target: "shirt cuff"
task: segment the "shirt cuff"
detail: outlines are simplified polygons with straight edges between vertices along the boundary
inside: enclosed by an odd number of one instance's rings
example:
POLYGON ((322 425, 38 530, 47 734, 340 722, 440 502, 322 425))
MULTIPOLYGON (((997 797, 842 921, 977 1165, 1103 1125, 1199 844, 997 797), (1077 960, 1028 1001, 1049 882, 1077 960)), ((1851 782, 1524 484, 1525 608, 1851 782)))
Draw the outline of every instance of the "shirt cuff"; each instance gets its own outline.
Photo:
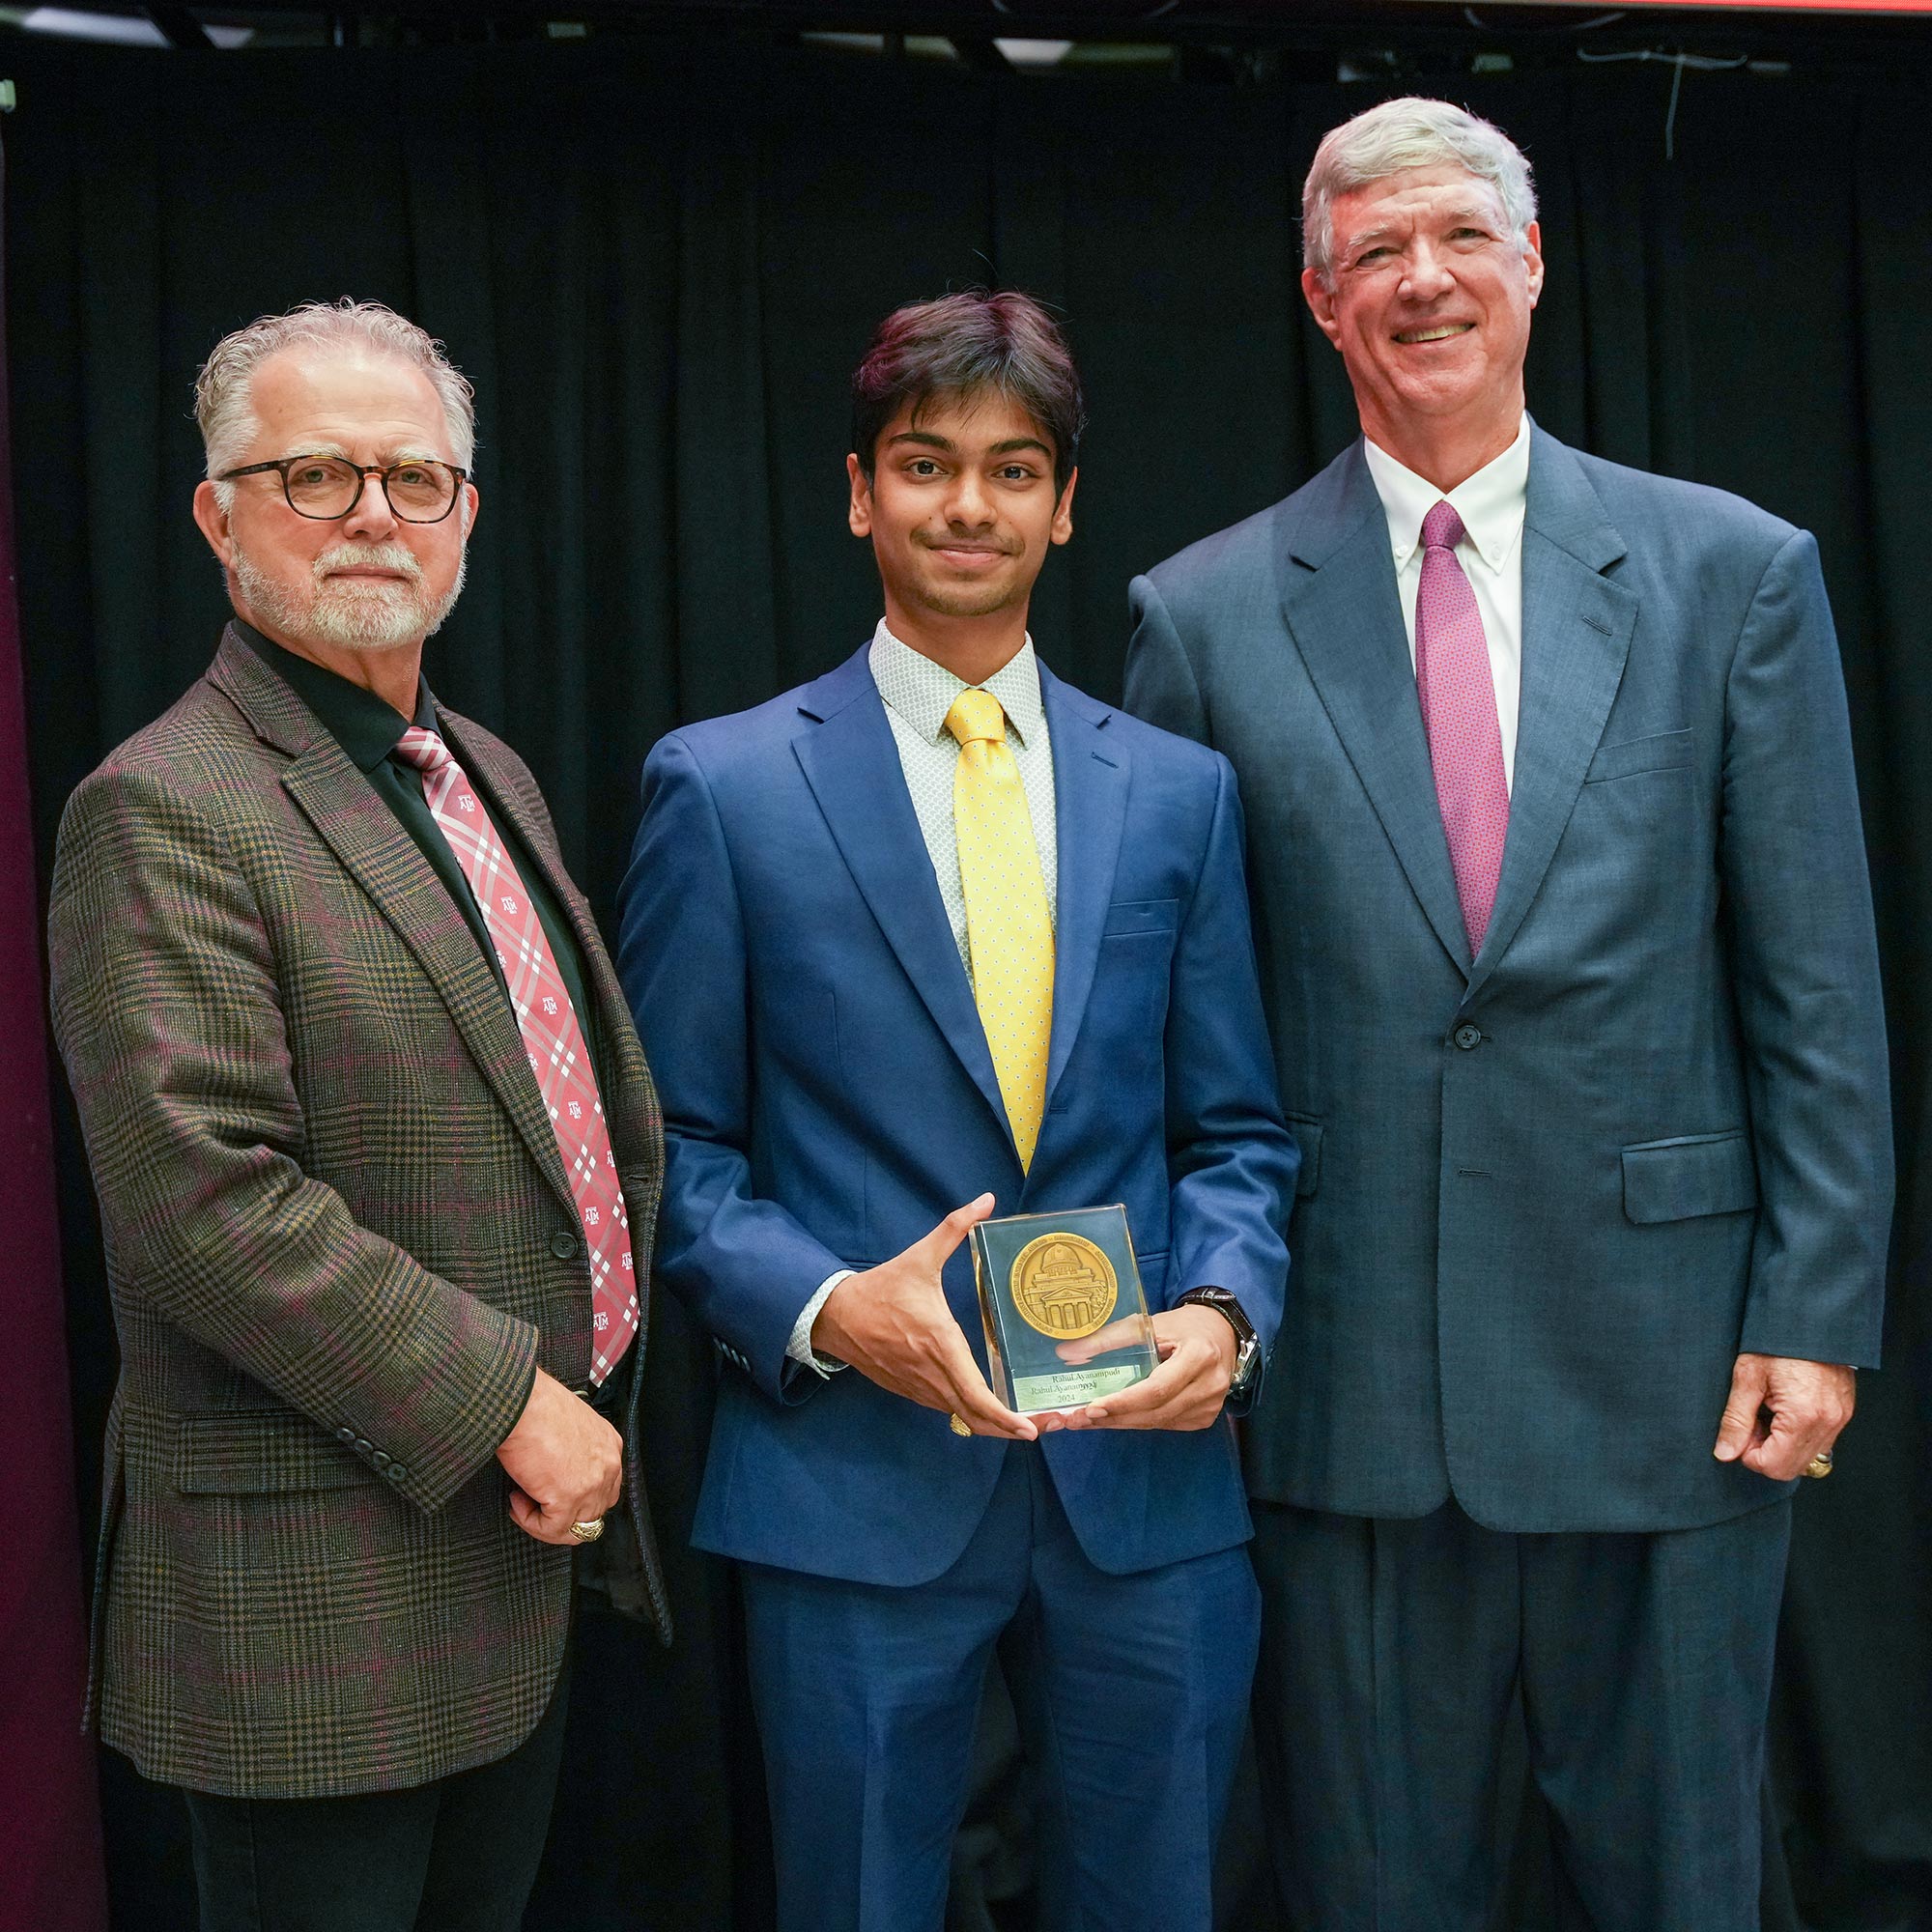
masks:
POLYGON ((849 1365, 837 1359, 817 1353, 810 1345, 811 1331, 820 1311, 835 1288, 858 1271, 848 1268, 836 1271, 822 1283, 805 1306, 793 1327, 786 1350, 787 1357, 826 1378, 849 1365))

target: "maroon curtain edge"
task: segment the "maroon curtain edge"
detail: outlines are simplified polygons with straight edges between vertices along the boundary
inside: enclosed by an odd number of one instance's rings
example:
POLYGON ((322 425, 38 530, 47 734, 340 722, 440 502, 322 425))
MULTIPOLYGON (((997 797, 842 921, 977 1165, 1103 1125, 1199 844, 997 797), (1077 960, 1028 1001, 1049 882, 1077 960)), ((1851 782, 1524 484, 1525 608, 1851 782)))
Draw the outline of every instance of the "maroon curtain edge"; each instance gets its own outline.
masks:
POLYGON ((105 1932, 107 1913, 96 1755, 80 1727, 86 1662, 61 1259, 55 1194, 52 1121, 28 764, 6 381, 4 273, 0 273, 0 1184, 9 1252, 0 1279, 0 1470, 6 1484, 5 1533, 0 1536, 0 1873, 7 1874, 0 1921, 38 1932, 105 1932))

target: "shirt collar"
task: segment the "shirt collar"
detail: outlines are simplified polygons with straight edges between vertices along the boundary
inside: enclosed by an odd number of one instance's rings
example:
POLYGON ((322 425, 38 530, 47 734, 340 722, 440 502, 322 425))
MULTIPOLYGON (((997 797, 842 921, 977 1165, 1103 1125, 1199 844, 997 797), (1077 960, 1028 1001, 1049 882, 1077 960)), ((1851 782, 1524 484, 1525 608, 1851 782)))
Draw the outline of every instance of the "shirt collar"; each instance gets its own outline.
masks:
MULTIPOLYGON (((1445 496, 1463 520, 1467 541, 1492 570, 1501 570, 1520 537, 1524 517, 1531 440, 1529 417, 1525 414, 1512 445, 1445 496)), ((1364 453, 1386 516, 1397 571, 1403 569, 1417 547, 1424 518, 1445 494, 1365 437, 1364 453)))
POLYGON ((362 772, 372 772, 389 756, 411 722, 430 730, 438 730, 435 704, 426 683, 419 678, 414 721, 404 720, 381 697, 322 666, 286 649, 239 617, 233 620, 237 631, 269 668, 283 679, 362 772))
MULTIPOLYGON (((869 651, 869 669, 886 705, 927 743, 938 745, 945 733, 945 719, 958 694, 969 687, 953 673, 898 639, 881 618, 869 651)), ((1016 655, 979 686, 999 700, 1009 722, 1023 747, 1033 742, 1044 720, 1037 655, 1029 634, 1016 655)))

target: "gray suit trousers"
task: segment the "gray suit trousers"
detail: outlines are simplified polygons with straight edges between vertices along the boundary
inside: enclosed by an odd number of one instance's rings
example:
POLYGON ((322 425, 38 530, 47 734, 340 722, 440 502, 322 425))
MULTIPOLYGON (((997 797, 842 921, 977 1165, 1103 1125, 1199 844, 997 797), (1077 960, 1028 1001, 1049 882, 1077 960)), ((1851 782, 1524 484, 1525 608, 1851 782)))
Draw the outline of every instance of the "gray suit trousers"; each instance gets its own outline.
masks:
POLYGON ((1556 1854, 1596 1932, 1758 1932, 1760 1869, 1760 1792, 1777 1613, 1789 1538, 1790 1503, 1785 1499, 1711 1526, 1672 1532, 1510 1534, 1482 1528, 1453 1502, 1419 1520, 1377 1520, 1258 1502, 1253 1554, 1264 1591, 1264 1635, 1255 1709, 1268 1830, 1287 1925, 1294 1932, 1487 1932, 1499 1878, 1494 1811, 1506 1716, 1520 1689, 1532 1774, 1553 1812, 1556 1854))

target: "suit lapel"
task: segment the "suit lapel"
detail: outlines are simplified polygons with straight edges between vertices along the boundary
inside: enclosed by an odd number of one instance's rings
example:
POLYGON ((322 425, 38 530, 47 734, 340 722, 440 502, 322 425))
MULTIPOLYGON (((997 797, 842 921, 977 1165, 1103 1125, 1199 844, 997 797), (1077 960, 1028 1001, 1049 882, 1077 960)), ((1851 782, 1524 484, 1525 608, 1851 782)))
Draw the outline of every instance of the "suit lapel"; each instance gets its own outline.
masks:
POLYGON ((889 723, 864 650, 801 694, 799 708, 809 722, 793 740, 794 753, 861 895, 928 1012, 1005 1131, 1009 1129, 989 1049, 911 801, 889 723))
MULTIPOLYGON (((584 1028, 598 1069, 598 1083, 630 1219, 639 1320, 631 1352, 640 1362, 649 1339, 654 1230, 662 1184, 662 1123, 655 1085, 624 996, 592 914, 564 868, 553 831, 526 806, 521 790, 488 743, 469 732, 467 721, 437 706, 444 732, 466 772, 483 783, 492 802, 518 831, 526 860, 537 867, 577 939, 587 995, 597 1008, 595 1028, 584 1028)), ((545 1114, 544 1126, 554 1149, 556 1137, 545 1114)), ((554 1181, 563 1176, 560 1152, 554 1181)), ((633 1409, 639 1378, 634 1371, 633 1409)))
POLYGON ((1508 830, 1496 898, 1469 991, 1474 992, 1502 957, 1540 888, 1576 802, 1622 678, 1639 604, 1634 592, 1599 574, 1627 552, 1572 452, 1539 430, 1534 431, 1522 548, 1522 647, 1520 716, 1508 830))
POLYGON ((1408 883, 1445 950, 1466 974, 1471 958, 1443 831, 1381 504, 1357 443, 1330 468, 1321 490, 1287 531, 1282 602, 1285 619, 1325 710, 1395 851, 1408 883))
MULTIPOLYGON (((444 734, 464 770, 483 786, 491 806, 519 835, 525 860, 536 867, 578 942, 586 992, 597 1008, 595 1030, 583 1028, 594 1052, 601 1047, 605 1067, 599 1074, 600 1093, 610 1117, 613 1149, 622 1166, 625 1151, 650 1139, 649 1124, 627 1116, 624 1099, 635 1093, 647 1100, 653 1092, 626 1002, 609 961, 594 918, 564 869, 553 831, 528 809, 511 771, 503 767, 496 751, 460 717, 438 704, 438 715, 444 734)), ((627 1200, 649 1177, 625 1173, 627 1200)))
POLYGON ((1111 711, 1063 683, 1041 666, 1040 680, 1053 754, 1058 865, 1055 981, 1046 1097, 1048 1108, 1077 1037, 1095 976, 1107 907, 1111 900, 1130 782, 1130 758, 1122 746, 1104 732, 1111 711))
POLYGON ((472 730, 469 721, 437 705, 441 729, 465 771, 482 783, 491 805, 518 833, 526 858, 534 865, 571 928, 582 956, 586 988, 599 1007, 598 1023, 612 1036, 612 1048, 630 1029, 630 1017, 613 976, 603 971, 604 944, 591 914, 562 866, 554 831, 527 808, 512 773, 501 766, 494 749, 472 730))
POLYGON ((289 689, 239 638, 225 638, 210 678, 234 701, 263 737, 292 757, 281 784, 414 956, 447 1009, 460 1036, 555 1192, 575 1209, 554 1133, 509 1006, 469 925, 414 843, 361 772, 289 689))

